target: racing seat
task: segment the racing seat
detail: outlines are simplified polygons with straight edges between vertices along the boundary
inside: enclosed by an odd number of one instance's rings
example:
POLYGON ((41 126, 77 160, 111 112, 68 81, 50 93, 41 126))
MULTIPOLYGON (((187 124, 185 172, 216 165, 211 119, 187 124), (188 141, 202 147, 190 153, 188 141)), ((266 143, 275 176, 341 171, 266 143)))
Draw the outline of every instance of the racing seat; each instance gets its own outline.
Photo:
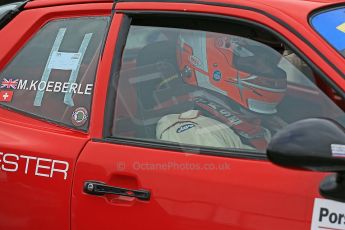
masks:
MULTIPOLYGON (((190 109, 194 106, 190 103, 184 103, 177 106, 161 106, 164 102, 174 100, 176 95, 188 94, 190 90, 179 77, 175 49, 176 43, 168 41, 160 41, 146 46, 139 52, 136 61, 136 67, 120 72, 119 91, 117 97, 117 105, 115 109, 115 117, 113 127, 113 134, 123 136, 129 134, 128 130, 132 130, 130 135, 139 138, 156 138, 155 132, 157 123, 160 118, 168 114, 175 113, 190 109), (174 78, 173 82, 168 80, 174 78)), ((176 98, 175 102, 178 103, 176 98)))

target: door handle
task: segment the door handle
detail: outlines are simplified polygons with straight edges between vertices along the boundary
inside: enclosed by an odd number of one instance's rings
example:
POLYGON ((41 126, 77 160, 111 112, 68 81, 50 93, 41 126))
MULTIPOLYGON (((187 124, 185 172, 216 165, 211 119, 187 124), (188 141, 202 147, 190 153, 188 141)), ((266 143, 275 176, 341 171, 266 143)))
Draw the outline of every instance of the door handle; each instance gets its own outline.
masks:
POLYGON ((84 182, 84 189, 83 189, 85 193, 92 195, 102 196, 106 194, 112 194, 130 197, 134 197, 140 200, 144 200, 146 201, 150 200, 150 196, 151 194, 149 191, 140 189, 141 190, 135 190, 118 187, 109 186, 102 182, 89 181, 85 181, 87 182, 84 182))

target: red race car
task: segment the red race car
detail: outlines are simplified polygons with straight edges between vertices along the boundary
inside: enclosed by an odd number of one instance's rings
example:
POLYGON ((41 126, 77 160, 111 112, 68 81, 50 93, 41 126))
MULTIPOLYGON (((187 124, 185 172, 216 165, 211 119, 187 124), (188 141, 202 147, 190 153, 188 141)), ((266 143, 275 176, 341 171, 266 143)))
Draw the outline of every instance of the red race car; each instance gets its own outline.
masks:
POLYGON ((192 230, 251 229, 298 230, 345 229, 345 13, 345 2, 336 0, 175 0, 33 0, 0 5, 0 229, 137 229, 192 230))

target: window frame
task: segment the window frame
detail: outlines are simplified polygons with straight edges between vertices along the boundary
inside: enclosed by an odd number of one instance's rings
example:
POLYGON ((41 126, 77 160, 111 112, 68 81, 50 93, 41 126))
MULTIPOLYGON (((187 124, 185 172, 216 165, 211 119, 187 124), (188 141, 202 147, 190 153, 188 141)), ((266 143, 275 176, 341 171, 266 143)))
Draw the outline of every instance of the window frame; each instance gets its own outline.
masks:
MULTIPOLYGON (((36 36, 39 33, 50 23, 62 20, 84 19, 97 18, 102 18, 107 19, 107 23, 105 27, 105 31, 103 39, 100 43, 100 49, 97 64, 94 82, 94 87, 95 87, 97 76, 97 72, 103 51, 105 47, 105 43, 111 22, 111 15, 99 14, 92 15, 79 14, 81 15, 76 14, 76 15, 66 17, 62 17, 50 18, 49 20, 45 21, 41 24, 39 26, 24 43, 19 47, 15 53, 11 58, 1 70, 2 73, 15 59, 20 53, 36 36)), ((68 124, 43 117, 39 115, 28 112, 21 109, 8 106, 4 103, 0 103, 0 108, 15 112, 31 118, 45 122, 65 128, 83 133, 88 133, 90 129, 90 122, 86 130, 79 127, 68 124)), ((93 92, 91 95, 91 102, 88 116, 90 117, 92 113, 93 99, 93 92)), ((91 120, 89 118, 89 123, 91 120)), ((94 93, 95 88, 93 90, 94 93)))
MULTIPOLYGON (((253 27, 262 29, 274 35, 286 44, 288 48, 298 55, 305 63, 307 63, 314 72, 319 75, 322 80, 338 93, 343 98, 345 98, 345 94, 339 86, 321 70, 302 52, 287 38, 275 30, 268 27, 260 23, 248 19, 238 18, 231 16, 218 15, 214 14, 189 12, 188 13, 177 11, 131 11, 122 10, 116 12, 123 14, 124 18, 121 27, 119 35, 115 45, 116 49, 113 60, 115 60, 111 68, 111 75, 109 81, 104 115, 103 134, 102 139, 96 138, 92 141, 99 142, 104 142, 123 145, 127 145, 162 150, 167 150, 176 152, 191 153, 195 153, 205 155, 236 158, 260 160, 268 160, 266 155, 267 154, 256 150, 234 149, 224 150, 216 147, 196 146, 185 144, 176 144, 172 142, 163 141, 159 141, 152 139, 148 139, 112 136, 110 127, 112 126, 114 117, 114 111, 116 104, 116 97, 119 80, 119 72, 121 68, 122 56, 124 47, 125 47, 132 20, 135 16, 145 16, 149 17, 153 15, 162 17, 167 16, 187 18, 202 18, 208 21, 213 19, 220 20, 225 20, 232 22, 242 23, 253 27)), ((311 46, 308 42, 307 46, 311 46)), ((306 39, 300 39, 303 41, 306 39)))

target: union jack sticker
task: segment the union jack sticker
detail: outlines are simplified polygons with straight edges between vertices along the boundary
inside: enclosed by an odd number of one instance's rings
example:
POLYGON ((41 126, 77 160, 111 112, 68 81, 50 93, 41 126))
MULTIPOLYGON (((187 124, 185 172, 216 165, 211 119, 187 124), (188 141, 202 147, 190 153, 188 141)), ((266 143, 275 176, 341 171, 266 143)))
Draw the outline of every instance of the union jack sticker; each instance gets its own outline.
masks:
POLYGON ((14 79, 10 78, 12 79, 3 78, 3 80, 0 87, 2 89, 6 88, 7 89, 16 89, 18 84, 19 79, 18 81, 18 79, 14 79))

